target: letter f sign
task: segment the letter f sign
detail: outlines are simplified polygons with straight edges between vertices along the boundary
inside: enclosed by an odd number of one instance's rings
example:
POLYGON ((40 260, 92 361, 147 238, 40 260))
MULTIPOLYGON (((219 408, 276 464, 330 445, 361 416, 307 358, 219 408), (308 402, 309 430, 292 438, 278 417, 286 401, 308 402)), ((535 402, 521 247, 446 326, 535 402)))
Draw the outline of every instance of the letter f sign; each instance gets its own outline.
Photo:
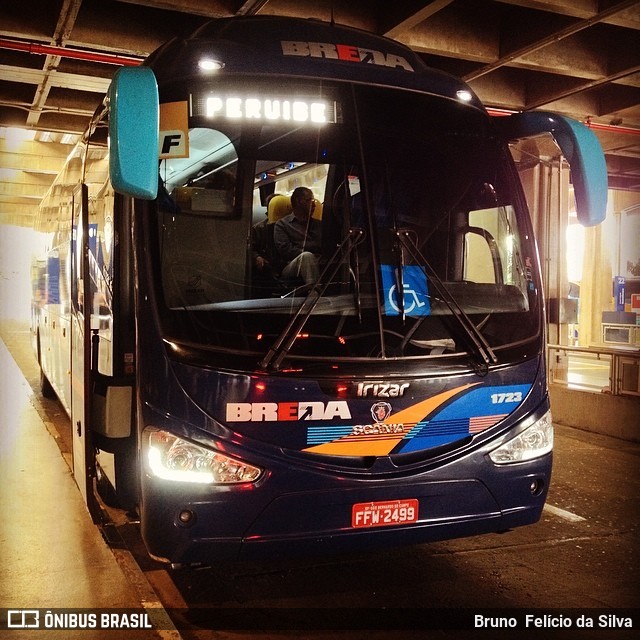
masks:
POLYGON ((160 147, 159 154, 160 158, 185 157, 186 153, 185 142, 185 135, 182 131, 174 130, 172 131, 162 131, 160 137, 160 147))

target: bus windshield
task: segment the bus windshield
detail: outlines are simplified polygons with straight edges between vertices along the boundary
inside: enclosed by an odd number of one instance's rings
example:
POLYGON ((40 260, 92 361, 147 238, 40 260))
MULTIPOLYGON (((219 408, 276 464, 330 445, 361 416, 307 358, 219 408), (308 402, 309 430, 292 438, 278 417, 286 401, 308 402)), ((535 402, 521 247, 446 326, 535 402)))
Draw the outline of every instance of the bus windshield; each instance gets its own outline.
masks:
POLYGON ((157 242, 154 251, 162 320, 166 338, 205 347, 213 352, 265 355, 319 360, 425 357, 472 353, 479 343, 491 352, 532 343, 540 336, 539 286, 535 279, 535 249, 518 181, 506 148, 494 138, 487 115, 458 101, 403 90, 335 83, 292 81, 285 83, 222 83, 200 95, 190 94, 189 157, 165 159, 160 164, 161 190, 157 202, 157 242), (296 230, 299 251, 306 251, 313 270, 295 269, 282 240, 296 230), (307 219, 293 213, 306 194, 307 219))

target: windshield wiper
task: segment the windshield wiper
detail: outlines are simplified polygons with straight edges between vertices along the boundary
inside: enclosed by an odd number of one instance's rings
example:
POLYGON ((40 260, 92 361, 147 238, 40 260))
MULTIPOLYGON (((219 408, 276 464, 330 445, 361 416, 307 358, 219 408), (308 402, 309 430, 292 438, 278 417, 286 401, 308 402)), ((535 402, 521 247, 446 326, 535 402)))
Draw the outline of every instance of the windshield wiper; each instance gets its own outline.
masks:
POLYGON ((409 231, 400 229, 395 232, 400 243, 408 252, 416 263, 422 265, 435 289, 461 327, 471 347, 481 359, 483 365, 496 364, 498 359, 495 353, 483 335, 460 306, 449 290, 412 240, 409 231))
POLYGON ((264 370, 270 367, 274 370, 278 370, 282 362, 287 355, 319 301, 333 280, 344 260, 349 258, 354 248, 362 239, 364 235, 364 230, 353 227, 343 241, 339 244, 320 275, 316 283, 312 285, 307 295, 294 315, 259 364, 264 370), (326 274, 330 272, 329 277, 325 279, 326 274))

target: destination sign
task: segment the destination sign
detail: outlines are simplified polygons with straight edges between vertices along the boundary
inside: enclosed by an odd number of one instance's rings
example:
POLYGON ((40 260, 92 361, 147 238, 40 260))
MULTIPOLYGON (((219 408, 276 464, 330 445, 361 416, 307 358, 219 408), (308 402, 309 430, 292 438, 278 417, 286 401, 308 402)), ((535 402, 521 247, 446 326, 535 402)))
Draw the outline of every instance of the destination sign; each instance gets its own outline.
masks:
POLYGON ((320 125, 337 122, 337 105, 335 101, 318 98, 275 96, 264 96, 217 93, 214 92, 192 99, 192 115, 205 117, 214 120, 251 121, 269 123, 282 123, 320 125))

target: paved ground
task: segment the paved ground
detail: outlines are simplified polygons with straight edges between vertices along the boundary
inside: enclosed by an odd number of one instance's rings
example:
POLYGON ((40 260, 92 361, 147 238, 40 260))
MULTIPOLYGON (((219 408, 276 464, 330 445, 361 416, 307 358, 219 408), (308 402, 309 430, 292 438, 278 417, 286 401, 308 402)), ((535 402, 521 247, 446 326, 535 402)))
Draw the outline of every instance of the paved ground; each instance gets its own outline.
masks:
MULTIPOLYGON (((640 618, 638 535, 640 482, 640 445, 564 427, 557 427, 554 472, 547 507, 539 524, 500 535, 491 535, 390 551, 330 559, 216 567, 198 571, 188 570, 169 573, 142 555, 134 524, 121 528, 162 603, 173 613, 185 639, 224 638, 404 638, 549 638, 625 639, 638 637, 640 618), (462 632, 460 622, 476 615, 489 616, 494 624, 512 624, 514 617, 518 629, 499 630, 492 627, 462 632), (525 627, 526 614, 539 615, 541 624, 571 624, 571 628, 525 627), (636 627, 632 632, 613 628, 631 614, 636 627), (577 629, 579 616, 594 620, 593 630, 577 629), (556 617, 544 619, 545 610, 556 617)), ((30 384, 36 388, 38 377, 23 324, 3 322, 0 332, 30 384)), ((63 434, 69 426, 57 403, 34 398, 34 405, 41 416, 63 434)), ((68 449, 64 437, 57 440, 63 453, 68 449)))

